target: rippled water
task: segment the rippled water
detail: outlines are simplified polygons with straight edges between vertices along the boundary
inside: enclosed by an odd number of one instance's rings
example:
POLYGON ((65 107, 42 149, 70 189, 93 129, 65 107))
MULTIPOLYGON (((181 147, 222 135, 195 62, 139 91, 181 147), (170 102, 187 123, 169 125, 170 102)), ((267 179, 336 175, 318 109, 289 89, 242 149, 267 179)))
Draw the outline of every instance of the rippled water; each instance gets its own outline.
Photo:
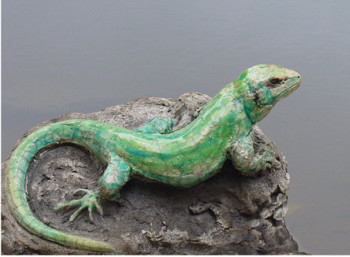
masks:
POLYGON ((138 97, 157 96, 176 98, 184 92, 197 91, 213 96, 225 85, 234 79, 246 68, 259 63, 273 63, 294 69, 302 75, 302 86, 292 95, 280 103, 260 125, 267 136, 274 140, 287 157, 291 179, 289 194, 289 211, 286 218, 287 226, 298 242, 301 250, 316 254, 350 254, 350 248, 350 169, 349 146, 350 102, 349 70, 350 64, 350 1, 81 1, 15 1, 3 0, 2 76, 2 159, 6 158, 18 138, 28 129, 40 122, 64 113, 96 111, 108 106, 119 104, 138 97))

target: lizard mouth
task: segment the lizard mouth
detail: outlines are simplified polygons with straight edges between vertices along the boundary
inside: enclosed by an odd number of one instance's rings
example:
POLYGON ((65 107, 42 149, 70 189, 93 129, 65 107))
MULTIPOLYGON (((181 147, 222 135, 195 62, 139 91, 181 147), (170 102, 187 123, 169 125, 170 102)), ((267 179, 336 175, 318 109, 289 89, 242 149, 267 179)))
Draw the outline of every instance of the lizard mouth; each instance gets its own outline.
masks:
POLYGON ((288 96, 292 93, 300 86, 301 82, 300 76, 298 76, 289 80, 289 81, 285 83, 285 87, 282 92, 278 95, 277 99, 280 100, 288 96))

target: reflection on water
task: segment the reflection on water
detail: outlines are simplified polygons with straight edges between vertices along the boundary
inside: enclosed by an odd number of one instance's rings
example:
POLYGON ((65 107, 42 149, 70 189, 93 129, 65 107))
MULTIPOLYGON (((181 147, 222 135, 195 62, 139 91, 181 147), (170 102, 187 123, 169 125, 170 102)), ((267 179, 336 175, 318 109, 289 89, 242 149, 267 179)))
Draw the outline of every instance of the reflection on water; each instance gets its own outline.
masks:
POLYGON ((73 1, 67 2, 3 1, 2 158, 6 157, 18 138, 28 129, 40 122, 64 113, 97 111, 105 107, 143 96, 159 96, 175 98, 187 91, 197 91, 213 96, 227 83, 231 81, 246 68, 259 63, 273 63, 294 69, 302 75, 302 85, 295 93, 280 103, 260 124, 266 135, 274 140, 287 157, 291 179, 289 194, 290 211, 286 219, 291 233, 297 240, 302 250, 316 254, 350 254, 349 189, 350 160, 348 151, 350 143, 349 128, 350 106, 348 99, 350 91, 348 83, 350 62, 350 17, 348 13, 350 1, 306 1, 297 4, 291 1, 178 1, 174 2, 164 1, 73 1))

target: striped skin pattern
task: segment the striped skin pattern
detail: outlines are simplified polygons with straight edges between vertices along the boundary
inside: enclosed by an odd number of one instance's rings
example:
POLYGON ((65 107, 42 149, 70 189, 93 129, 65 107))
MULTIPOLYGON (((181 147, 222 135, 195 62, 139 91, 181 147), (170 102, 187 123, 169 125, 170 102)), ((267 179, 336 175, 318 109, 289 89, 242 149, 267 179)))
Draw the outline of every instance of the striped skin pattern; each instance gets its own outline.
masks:
POLYGON ((77 211, 71 216, 71 222, 86 208, 89 212, 89 217, 92 221, 92 211, 96 208, 101 215, 103 210, 99 204, 99 199, 117 200, 119 196, 119 191, 132 175, 138 175, 174 186, 189 187, 210 178, 220 169, 227 158, 232 160, 233 166, 244 174, 251 175, 269 168, 277 162, 267 149, 259 153, 254 152, 252 133, 253 125, 267 115, 277 102, 291 93, 300 86, 300 75, 294 71, 273 65, 256 65, 244 71, 239 78, 222 89, 205 107, 194 121, 182 129, 172 132, 173 121, 168 118, 158 117, 148 122, 145 126, 133 131, 120 128, 99 122, 86 120, 69 120, 48 125, 37 130, 22 141, 14 151, 6 169, 6 193, 10 209, 19 223, 30 232, 38 236, 65 246, 93 251, 108 252, 116 251, 111 245, 90 239, 67 234, 48 227, 35 218, 26 200, 25 187, 26 171, 31 161, 39 150, 59 144, 68 142, 79 145, 88 149, 102 161, 109 163, 98 183, 99 187, 96 192, 80 189, 87 194, 81 199, 57 206, 56 210, 78 207, 77 211))

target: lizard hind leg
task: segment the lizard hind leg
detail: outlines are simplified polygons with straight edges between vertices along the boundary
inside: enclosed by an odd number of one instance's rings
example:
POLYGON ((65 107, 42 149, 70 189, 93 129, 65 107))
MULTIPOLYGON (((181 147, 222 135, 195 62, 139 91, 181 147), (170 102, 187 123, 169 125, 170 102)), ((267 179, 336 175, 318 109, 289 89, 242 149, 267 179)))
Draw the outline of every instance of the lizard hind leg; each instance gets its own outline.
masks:
POLYGON ((135 130, 137 132, 139 132, 147 134, 158 134, 156 133, 162 134, 171 133, 173 128, 174 121, 170 118, 163 117, 159 116, 150 120, 143 126, 135 130))
POLYGON ((131 174, 131 168, 128 163, 118 156, 115 156, 110 159, 110 163, 100 179, 98 183, 99 187, 99 193, 102 198, 112 201, 117 201, 120 195, 119 192, 120 190, 129 179, 131 174))
POLYGON ((71 222, 85 209, 87 209, 89 214, 89 219, 91 223, 93 221, 93 217, 92 213, 95 207, 97 211, 102 217, 103 213, 102 207, 99 202, 101 198, 114 201, 120 197, 119 192, 123 185, 128 181, 130 176, 131 170, 130 166, 123 160, 119 156, 115 156, 109 160, 110 162, 105 171, 103 175, 98 182, 99 188, 96 192, 84 189, 78 190, 73 194, 81 192, 86 193, 82 198, 77 200, 73 200, 65 204, 60 204, 53 210, 57 211, 61 210, 65 208, 70 208, 79 207, 70 217, 71 222))

